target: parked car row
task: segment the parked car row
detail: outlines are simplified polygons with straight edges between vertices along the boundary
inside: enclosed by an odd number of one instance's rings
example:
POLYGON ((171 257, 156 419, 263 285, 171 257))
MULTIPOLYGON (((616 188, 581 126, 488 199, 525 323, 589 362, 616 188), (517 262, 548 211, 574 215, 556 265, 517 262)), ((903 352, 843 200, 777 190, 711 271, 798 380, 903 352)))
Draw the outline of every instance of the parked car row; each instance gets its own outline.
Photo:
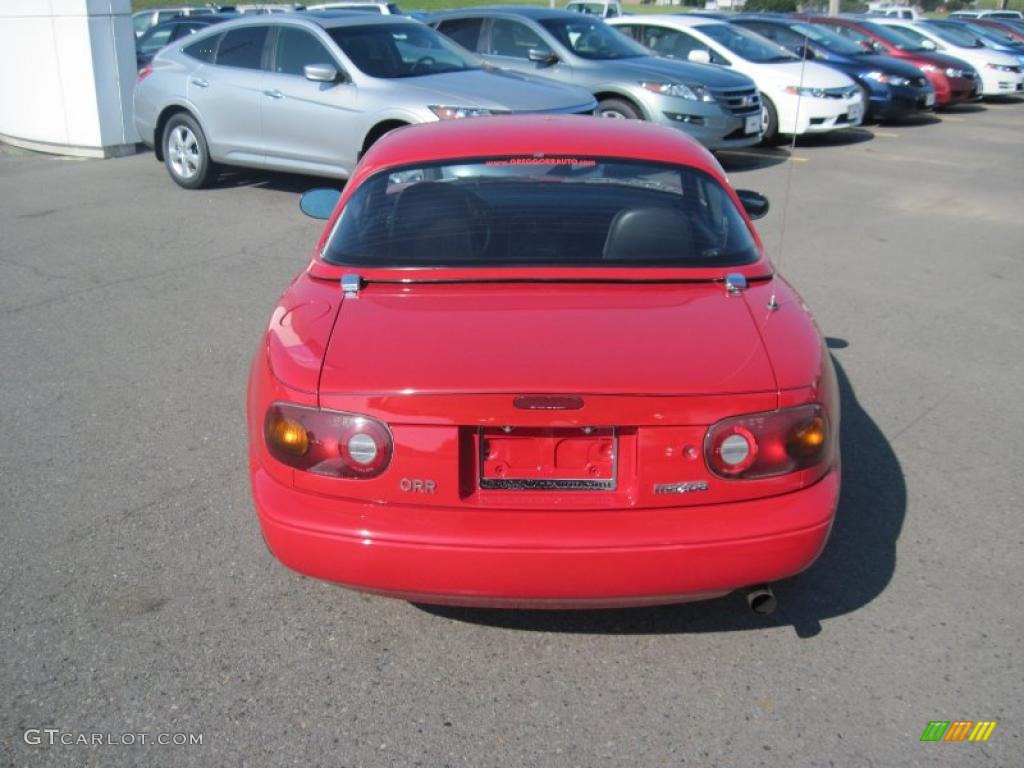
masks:
POLYGON ((864 120, 901 117, 990 95, 1024 93, 1020 62, 1024 41, 1003 30, 983 38, 964 21, 940 22, 888 18, 742 14, 725 21, 702 14, 619 16, 605 20, 594 14, 529 6, 498 6, 436 13, 421 22, 389 11, 326 10, 268 16, 209 14, 176 17, 147 31, 139 41, 139 73, 135 96, 135 123, 144 142, 154 148, 176 182, 191 189, 208 183, 219 164, 285 170, 347 179, 360 157, 381 135, 402 125, 507 113, 594 114, 602 117, 643 120, 680 130, 713 150, 745 147, 784 135, 820 133, 858 125, 864 120))

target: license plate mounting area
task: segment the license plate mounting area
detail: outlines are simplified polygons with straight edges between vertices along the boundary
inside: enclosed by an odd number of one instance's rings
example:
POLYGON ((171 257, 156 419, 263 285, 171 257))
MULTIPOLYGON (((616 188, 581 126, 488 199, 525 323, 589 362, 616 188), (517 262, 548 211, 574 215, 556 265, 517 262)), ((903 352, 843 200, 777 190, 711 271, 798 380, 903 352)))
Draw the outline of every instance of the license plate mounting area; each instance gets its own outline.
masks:
POLYGON ((490 427, 477 430, 479 485, 481 490, 584 491, 608 491, 616 489, 617 474, 618 436, 615 428, 606 427, 536 428, 532 427, 490 427))

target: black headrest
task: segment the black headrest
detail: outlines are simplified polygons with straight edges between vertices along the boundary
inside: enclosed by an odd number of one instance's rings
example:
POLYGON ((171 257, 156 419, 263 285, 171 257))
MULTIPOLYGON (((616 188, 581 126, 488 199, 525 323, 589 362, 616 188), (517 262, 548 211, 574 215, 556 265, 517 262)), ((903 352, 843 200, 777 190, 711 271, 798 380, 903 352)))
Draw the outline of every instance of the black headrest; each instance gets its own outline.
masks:
POLYGON ((690 221, 684 212, 665 207, 640 207, 621 209, 611 222, 602 255, 607 260, 638 261, 655 260, 685 260, 692 251, 690 221))

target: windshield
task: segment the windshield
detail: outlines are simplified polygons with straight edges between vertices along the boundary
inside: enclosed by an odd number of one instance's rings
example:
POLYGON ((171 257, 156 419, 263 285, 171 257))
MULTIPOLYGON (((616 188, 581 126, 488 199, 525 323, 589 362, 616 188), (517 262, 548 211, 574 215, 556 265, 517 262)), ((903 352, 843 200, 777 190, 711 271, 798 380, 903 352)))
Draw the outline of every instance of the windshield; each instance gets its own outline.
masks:
POLYGON ((539 22, 549 32, 564 46, 581 58, 592 60, 610 60, 650 56, 649 51, 599 20, 589 19, 584 16, 579 19, 544 19, 539 22))
POLYGON ((540 267, 607 266, 718 267, 753 263, 759 256, 750 231, 725 189, 707 174, 689 167, 651 164, 622 160, 569 157, 506 157, 394 169, 380 172, 363 183, 348 201, 328 241, 324 257, 330 263, 371 267, 469 267, 536 266, 540 267))
POLYGON ((764 63, 792 61, 797 58, 780 46, 769 40, 747 29, 729 24, 718 23, 695 26, 694 28, 741 58, 754 63, 764 63))
POLYGON ((403 24, 380 24, 336 27, 326 30, 346 55, 360 71, 372 77, 385 78, 415 77, 479 69, 479 64, 466 52, 429 27, 415 23, 403 24))
POLYGON ((810 40, 817 43, 826 49, 837 54, 849 56, 857 56, 867 54, 866 50, 859 45, 837 34, 818 26, 810 24, 796 23, 790 27, 793 31, 805 36, 810 40))
POLYGON ((965 23, 963 26, 970 30, 976 36, 996 41, 1005 45, 1016 45, 1019 41, 1012 35, 997 28, 975 24, 965 23))
POLYGON ((944 41, 956 46, 967 48, 980 48, 984 46, 979 42, 976 35, 954 23, 926 21, 925 23, 930 31, 944 41))
POLYGON ((927 50, 920 41, 928 38, 916 32, 916 37, 904 33, 904 30, 868 22, 864 22, 863 27, 875 36, 904 51, 910 52, 927 50))

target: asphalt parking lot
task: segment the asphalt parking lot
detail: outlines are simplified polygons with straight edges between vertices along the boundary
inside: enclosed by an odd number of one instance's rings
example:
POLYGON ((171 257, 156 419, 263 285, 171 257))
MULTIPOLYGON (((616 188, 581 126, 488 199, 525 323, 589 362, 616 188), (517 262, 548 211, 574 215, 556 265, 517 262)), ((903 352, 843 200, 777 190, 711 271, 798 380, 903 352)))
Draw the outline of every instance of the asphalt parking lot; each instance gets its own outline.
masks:
POLYGON ((280 566, 264 549, 251 505, 245 463, 244 389, 248 362, 277 294, 306 262, 321 224, 298 213, 299 191, 324 182, 296 176, 241 173, 202 193, 180 190, 151 155, 87 162, 0 150, 0 424, 0 692, 0 754, 9 765, 838 766, 1021 765, 1023 750, 1021 495, 1015 479, 1024 442, 1021 233, 1024 195, 1023 103, 970 106, 917 124, 872 126, 784 147, 723 155, 733 184, 768 194, 774 209, 758 226, 772 254, 815 312, 841 371, 845 490, 827 551, 809 572, 776 588, 781 608, 767 620, 750 615, 740 597, 667 608, 603 612, 497 612, 422 608, 303 578, 280 566), (202 734, 202 745, 26 744, 25 730, 48 728, 74 734, 202 734), (985 744, 919 742, 929 720, 998 720, 985 744))

